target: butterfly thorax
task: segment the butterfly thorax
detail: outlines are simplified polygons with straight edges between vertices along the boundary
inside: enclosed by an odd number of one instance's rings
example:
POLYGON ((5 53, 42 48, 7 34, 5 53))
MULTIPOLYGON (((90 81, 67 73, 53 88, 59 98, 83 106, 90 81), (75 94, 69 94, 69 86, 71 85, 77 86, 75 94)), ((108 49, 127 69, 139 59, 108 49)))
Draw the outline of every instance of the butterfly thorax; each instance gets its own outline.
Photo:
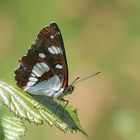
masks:
POLYGON ((70 85, 64 90, 63 95, 64 96, 72 93, 74 89, 74 86, 72 85, 70 85))

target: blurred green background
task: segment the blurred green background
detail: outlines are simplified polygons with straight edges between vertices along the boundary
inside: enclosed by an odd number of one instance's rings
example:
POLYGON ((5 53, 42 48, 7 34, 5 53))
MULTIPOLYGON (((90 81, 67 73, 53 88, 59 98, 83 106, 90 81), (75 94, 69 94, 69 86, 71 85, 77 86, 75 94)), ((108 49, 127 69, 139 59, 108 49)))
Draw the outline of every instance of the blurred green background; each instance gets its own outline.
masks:
POLYGON ((41 126, 37 126, 33 124, 25 123, 26 129, 27 129, 26 136, 21 139, 23 140, 38 139, 42 140, 53 139, 62 140, 66 139, 69 140, 73 139, 78 140, 140 140, 140 134, 140 76, 139 72, 140 68, 140 0, 79 0, 72 0, 68 1, 64 0, 42 0, 38 1, 30 0, 12 0, 0 0, 0 81, 15 83, 13 74, 18 65, 18 59, 25 54, 26 51, 31 45, 41 28, 52 21, 56 21, 60 28, 64 39, 68 62, 69 65, 70 83, 78 76, 84 77, 101 70, 102 74, 76 85, 76 88, 72 95, 66 97, 70 102, 70 104, 78 109, 78 114, 82 125, 89 135, 89 139, 80 133, 71 134, 70 132, 64 134, 54 127, 49 127, 47 123, 41 126))

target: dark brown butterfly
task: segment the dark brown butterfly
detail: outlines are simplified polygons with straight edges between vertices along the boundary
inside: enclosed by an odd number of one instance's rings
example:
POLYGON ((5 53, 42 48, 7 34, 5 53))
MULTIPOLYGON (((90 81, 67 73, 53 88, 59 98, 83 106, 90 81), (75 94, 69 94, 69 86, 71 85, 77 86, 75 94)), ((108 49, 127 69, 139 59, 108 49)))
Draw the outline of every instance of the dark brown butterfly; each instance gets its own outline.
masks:
POLYGON ((72 85, 68 85, 68 69, 64 45, 61 33, 56 23, 52 22, 49 26, 44 27, 37 36, 37 37, 35 41, 30 48, 25 56, 24 56, 19 60, 20 64, 19 68, 15 71, 15 80, 17 81, 17 85, 22 89, 27 92, 34 95, 43 95, 55 98, 61 98, 65 95, 72 93, 74 86, 72 85))

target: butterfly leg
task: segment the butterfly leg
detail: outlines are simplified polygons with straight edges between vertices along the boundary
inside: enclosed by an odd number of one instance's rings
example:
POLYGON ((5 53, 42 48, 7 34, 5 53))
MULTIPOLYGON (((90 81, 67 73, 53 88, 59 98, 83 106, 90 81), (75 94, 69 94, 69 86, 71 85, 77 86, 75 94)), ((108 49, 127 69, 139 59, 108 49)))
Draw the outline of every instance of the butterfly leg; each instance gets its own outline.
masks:
POLYGON ((57 103, 57 106, 54 112, 54 117, 55 117, 58 109, 60 105, 59 101, 57 100, 56 99, 57 103))
MULTIPOLYGON (((67 105, 68 105, 69 101, 62 98, 59 99, 63 101, 65 102, 66 102, 66 103, 63 108, 61 112, 60 118, 61 118, 67 105)), ((57 112, 60 105, 59 100, 57 100, 57 104, 58 104, 56 109, 54 113, 54 117, 55 116, 57 112)))
POLYGON ((63 109, 61 113, 61 118, 63 114, 65 109, 69 102, 69 101, 62 98, 59 98, 63 101, 66 102, 65 107, 64 105, 63 109))

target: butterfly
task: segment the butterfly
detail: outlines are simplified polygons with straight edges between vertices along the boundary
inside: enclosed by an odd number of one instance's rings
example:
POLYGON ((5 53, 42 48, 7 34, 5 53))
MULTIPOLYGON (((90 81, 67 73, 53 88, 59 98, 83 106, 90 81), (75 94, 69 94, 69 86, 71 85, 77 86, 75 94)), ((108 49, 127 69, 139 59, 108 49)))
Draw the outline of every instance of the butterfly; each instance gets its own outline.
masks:
POLYGON ((73 84, 69 85, 68 84, 68 68, 65 50, 62 36, 59 28, 55 22, 52 22, 51 24, 43 28, 39 33, 35 41, 27 52, 25 56, 22 57, 19 61, 20 65, 19 66, 15 71, 15 80, 17 84, 18 88, 19 87, 28 93, 34 95, 41 95, 48 96, 54 98, 63 98, 65 95, 70 94, 73 92, 74 88, 73 84))

